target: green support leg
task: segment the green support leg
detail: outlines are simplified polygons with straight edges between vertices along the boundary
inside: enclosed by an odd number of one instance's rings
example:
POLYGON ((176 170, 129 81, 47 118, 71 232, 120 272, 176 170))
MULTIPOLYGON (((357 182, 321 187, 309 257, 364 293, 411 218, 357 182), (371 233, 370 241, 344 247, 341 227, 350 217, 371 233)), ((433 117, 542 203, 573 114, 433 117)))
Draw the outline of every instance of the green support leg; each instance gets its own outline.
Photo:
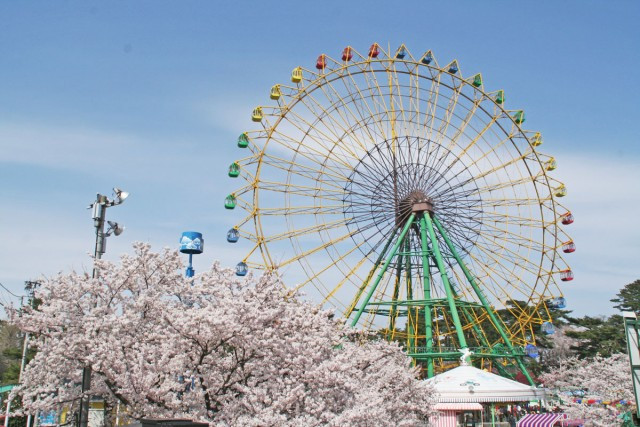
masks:
MULTIPOLYGON (((410 250, 411 248, 409 239, 405 239, 404 248, 405 266, 405 270, 407 301, 412 301, 413 297, 412 291, 411 262, 410 250)), ((410 303, 407 307, 407 352, 413 352, 413 346, 415 346, 415 336, 417 331, 414 331, 412 319, 412 309, 413 307, 410 303), (413 338, 414 342, 411 342, 413 338)))
POLYGON ((400 254, 397 261, 396 268, 396 274, 392 296, 392 303, 389 315, 388 340, 391 340, 393 337, 393 332, 395 329, 396 320, 397 316, 397 302, 399 295, 400 285, 401 281, 402 265, 402 254, 400 254))
MULTIPOLYGON (((430 271, 426 224, 423 213, 423 215, 420 219, 420 227, 422 250, 422 265, 423 277, 424 299, 425 301, 429 301, 431 297, 430 271)), ((425 336, 427 353, 431 353, 433 345, 432 317, 431 308, 428 302, 425 302, 424 310, 425 326, 425 336)), ((427 361, 427 377, 431 379, 434 375, 434 367, 433 358, 429 358, 427 361)))
POLYGON ((397 232, 397 228, 394 227, 391 237, 388 240, 383 249, 379 255, 374 265, 370 271, 366 279, 363 284, 358 290, 354 299, 351 305, 345 315, 346 319, 350 317, 354 309, 364 290, 382 261, 389 247, 392 243, 397 232))
MULTIPOLYGON (((440 223, 438 219, 434 215, 433 220, 444 240, 447 246, 453 255, 468 281, 487 312, 491 320, 509 349, 513 350, 513 346, 485 296, 459 255, 456 250, 444 228, 440 223)), ((527 379, 532 386, 535 386, 535 383, 528 372, 523 362, 520 357, 515 357, 516 362, 527 379)))
POLYGON ((455 326, 458 339, 461 349, 465 349, 468 348, 456 307, 452 288, 447 276, 445 266, 440 251, 430 215, 427 211, 423 215, 428 230, 437 266, 441 276, 442 281, 444 285, 451 316, 455 326))
POLYGON ((374 283, 370 288, 365 300, 357 311, 356 315, 351 324, 353 328, 358 322, 364 310, 368 304, 375 290, 379 284, 391 261, 396 254, 401 243, 403 241, 415 218, 415 213, 412 213, 408 219, 398 239, 392 249, 383 266, 374 283))

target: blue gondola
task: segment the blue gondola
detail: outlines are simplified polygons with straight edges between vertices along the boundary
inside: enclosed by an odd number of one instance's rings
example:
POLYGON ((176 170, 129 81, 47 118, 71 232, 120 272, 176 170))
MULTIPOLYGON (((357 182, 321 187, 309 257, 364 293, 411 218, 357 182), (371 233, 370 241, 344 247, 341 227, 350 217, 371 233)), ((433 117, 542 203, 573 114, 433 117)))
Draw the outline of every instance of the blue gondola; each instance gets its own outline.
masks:
POLYGON ((525 348, 525 354, 529 357, 533 358, 537 358, 539 355, 538 350, 536 346, 531 344, 528 344, 525 348))
POLYGON ((431 52, 430 51, 423 57, 421 62, 428 65, 429 64, 433 61, 433 56, 431 52))
POLYGON ((550 322, 544 322, 541 326, 541 330, 544 334, 549 335, 551 335, 555 333, 555 329, 554 325, 550 322))
POLYGON ((236 275, 239 276, 246 276, 246 275, 248 272, 248 267, 246 263, 244 262, 239 262, 236 266, 236 275))
POLYGON ((563 297, 558 297, 552 299, 549 304, 552 308, 562 309, 566 307, 566 299, 563 297))
POLYGON ((239 231, 235 228, 233 228, 229 230, 227 234, 227 241, 230 243, 234 243, 238 242, 239 238, 239 231))
POLYGON ((399 48, 396 54, 396 58, 399 59, 404 59, 406 55, 406 50, 404 46, 403 46, 399 48))

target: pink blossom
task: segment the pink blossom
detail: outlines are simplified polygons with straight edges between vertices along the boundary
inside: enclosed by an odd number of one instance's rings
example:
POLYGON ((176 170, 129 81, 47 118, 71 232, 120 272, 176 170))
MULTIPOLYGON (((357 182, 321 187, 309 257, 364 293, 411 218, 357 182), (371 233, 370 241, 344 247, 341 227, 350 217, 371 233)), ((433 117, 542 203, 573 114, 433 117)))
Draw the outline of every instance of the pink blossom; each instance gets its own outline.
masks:
POLYGON ((291 296, 275 273, 239 280, 231 270, 215 264, 209 270, 191 279, 183 276, 179 254, 175 251, 151 252, 149 245, 137 243, 134 256, 122 256, 119 264, 98 260, 99 278, 77 273, 63 274, 45 280, 37 295, 44 303, 36 310, 28 310, 20 316, 12 312, 12 320, 24 330, 35 334, 38 353, 25 369, 23 385, 17 390, 29 412, 78 404, 82 367, 91 366, 93 370, 91 394, 103 396, 109 404, 123 403, 130 417, 184 417, 206 421, 218 425, 274 426, 359 425, 426 425, 434 403, 433 390, 419 380, 410 360, 397 345, 380 340, 366 339, 332 318, 331 312, 291 296))

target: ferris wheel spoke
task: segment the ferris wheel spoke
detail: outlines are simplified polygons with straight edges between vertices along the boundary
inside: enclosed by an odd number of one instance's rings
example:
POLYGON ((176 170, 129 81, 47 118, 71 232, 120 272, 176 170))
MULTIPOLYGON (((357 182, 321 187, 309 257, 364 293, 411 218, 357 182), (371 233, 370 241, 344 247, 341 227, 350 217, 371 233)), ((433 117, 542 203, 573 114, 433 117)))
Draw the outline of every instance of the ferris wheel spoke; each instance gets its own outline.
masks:
MULTIPOLYGON (((342 255, 332 260, 333 261, 321 269, 312 273, 305 281, 297 285, 294 289, 296 291, 315 281, 323 274, 343 261, 364 246, 366 242, 362 241, 354 246, 342 255)), ((325 297, 323 302, 329 301, 347 281, 352 279, 355 273, 366 260, 368 258, 364 257, 356 266, 350 270, 338 284, 338 285, 331 290, 327 289, 328 293, 325 297)))
MULTIPOLYGON (((356 297, 345 313, 345 317, 348 318, 356 305, 364 288, 371 277, 371 273, 364 281, 360 276, 356 274, 366 262, 371 254, 375 253, 378 248, 383 244, 385 240, 390 240, 385 237, 378 240, 378 241, 362 258, 327 295, 323 301, 325 302, 331 299, 344 285, 348 281, 352 281, 354 274, 359 282, 363 284, 359 290, 356 297)), ((359 249, 367 243, 364 239, 363 241, 356 245, 353 249, 359 249)), ((340 260, 351 254, 354 250, 350 250, 349 252, 339 259, 340 260)), ((380 253, 382 254, 386 253, 386 248, 380 253)), ((396 228, 391 231, 395 235, 396 228)), ((379 264, 380 260, 378 260, 374 265, 379 264)), ((331 265, 333 265, 338 261, 334 261, 331 265)))
POLYGON ((454 135, 449 139, 449 143, 443 155, 436 159, 433 169, 443 170, 443 174, 445 174, 454 168, 468 152, 478 141, 487 130, 495 123, 494 118, 471 138, 469 143, 464 147, 460 153, 455 155, 452 161, 447 164, 447 153, 452 153, 458 145, 460 139, 465 133, 472 119, 477 118, 479 104, 485 99, 481 98, 479 100, 475 100, 471 108, 468 109, 465 117, 460 117, 461 122, 458 126, 452 125, 450 120, 448 126, 454 130, 454 135))
MULTIPOLYGON (((366 138, 374 146, 376 141, 387 139, 386 133, 380 121, 376 120, 371 120, 372 118, 380 115, 380 110, 376 108, 375 111, 371 109, 370 101, 376 106, 376 98, 369 87, 368 92, 363 92, 355 82, 355 75, 351 73, 347 73, 349 79, 341 79, 341 82, 348 94, 349 102, 345 102, 348 111, 354 120, 351 124, 351 130, 357 129, 366 134, 366 138), (353 104, 353 110, 350 108, 353 104)), ((334 87, 333 82, 329 82, 329 87, 333 93, 338 93, 338 89, 334 87)), ((359 71, 357 75, 361 77, 366 76, 366 71, 359 71)))
POLYGON ((456 127, 453 135, 450 139, 448 149, 450 151, 456 146, 460 137, 464 134, 472 119, 477 117, 477 113, 479 105, 485 99, 483 95, 480 99, 476 99, 472 104, 470 109, 468 109, 466 114, 459 126, 456 127))
POLYGON ((300 196, 309 197, 318 200, 327 200, 335 202, 340 202, 344 200, 345 190, 341 190, 301 185, 295 185, 289 182, 288 183, 261 181, 262 186, 260 190, 279 193, 285 193, 300 196))
MULTIPOLYGON (((336 135, 326 134, 330 129, 325 126, 323 131, 322 128, 315 126, 299 114, 291 109, 283 119, 301 133, 304 139, 310 139, 312 143, 316 145, 317 149, 312 150, 321 153, 329 153, 338 147, 350 158, 359 158, 358 153, 345 146, 335 146, 336 135)), ((342 156, 325 156, 325 158, 347 169, 350 167, 349 163, 342 161, 342 156)), ((310 148, 309 144, 303 145, 299 141, 300 147, 310 148)), ((297 142, 295 139, 292 140, 297 142)))
POLYGON ((478 188, 476 192, 471 194, 492 194, 497 191, 511 189, 516 189, 512 192, 522 192, 526 191, 527 184, 535 185, 533 184, 541 184, 538 180, 539 176, 526 176, 521 178, 506 182, 507 183, 496 183, 482 187, 478 188))
MULTIPOLYGON (((544 171, 541 171, 535 174, 522 175, 518 178, 506 180, 501 180, 490 185, 478 188, 478 192, 489 192, 498 189, 505 188, 512 185, 513 187, 531 182, 538 183, 545 185, 545 183, 538 180, 545 177, 544 171)), ((516 160, 512 160, 499 165, 482 173, 477 175, 477 179, 482 179, 494 175, 499 179, 505 178, 499 174, 503 173, 504 174, 507 167, 514 165, 523 158, 519 158, 516 160)))
POLYGON ((410 88, 411 88, 409 96, 412 107, 411 111, 412 113, 410 120, 413 126, 412 134, 416 134, 422 126, 420 122, 421 117, 421 105, 420 92, 421 94, 420 84, 422 79, 419 74, 419 67, 415 66, 413 70, 410 71, 410 88))
MULTIPOLYGON (((469 143, 463 148, 459 155, 454 158, 452 162, 447 165, 442 173, 445 174, 454 169, 461 160, 463 158, 468 154, 469 150, 476 146, 477 143, 483 138, 485 134, 497 121, 499 116, 493 115, 490 120, 479 132, 470 139, 469 143)), ((455 174, 454 177, 458 177, 455 174)), ((465 169, 469 167, 467 166, 465 169)))
MULTIPOLYGON (((440 82, 442 73, 438 72, 431 80, 431 87, 429 91, 429 97, 427 100, 427 107, 425 113, 425 118, 423 122, 423 128, 422 133, 426 135, 427 141, 433 141, 433 128, 435 124, 438 101, 440 94, 440 82)), ((430 148, 431 147, 427 147, 429 152, 430 148)))
POLYGON ((343 204, 333 204, 331 205, 319 205, 297 206, 289 206, 266 208, 258 208, 258 213, 262 215, 274 215, 278 216, 287 215, 343 215, 343 204))
POLYGON ((331 158, 332 162, 331 164, 327 164, 328 157, 324 155, 315 147, 307 145, 303 145, 299 142, 294 143, 299 145, 293 145, 295 139, 285 134, 274 131, 271 137, 271 141, 276 143, 286 149, 290 150, 294 153, 296 158, 300 158, 313 163, 315 167, 325 170, 328 175, 336 175, 339 179, 344 180, 348 178, 348 170, 347 163, 331 158))
POLYGON ((343 189, 345 176, 340 175, 336 175, 327 169, 323 170, 319 168, 311 167, 311 165, 298 163, 294 161, 271 155, 265 154, 263 157, 263 162, 264 164, 304 179, 317 181, 322 176, 322 184, 325 186, 330 187, 337 191, 343 189))
MULTIPOLYGON (((374 106, 376 112, 376 116, 380 117, 388 112, 390 108, 387 104, 387 98, 383 92, 377 78, 377 74, 383 72, 383 71, 370 68, 367 72, 363 73, 367 86, 368 90, 372 95, 370 98, 374 106)), ((387 130, 382 127, 382 123, 380 123, 381 129, 381 133, 386 136, 386 140, 389 136, 387 130)), ((353 76, 351 81, 353 83, 353 76)), ((386 70, 384 70, 384 71, 386 75, 386 70)))
MULTIPOLYGON (((508 265, 513 266, 512 269, 518 267, 529 274, 537 274, 538 271, 524 265, 517 264, 516 261, 521 261, 525 258, 518 256, 508 256, 514 253, 505 254, 504 252, 496 251, 490 251, 482 247, 477 251, 495 262, 494 265, 508 265)), ((510 279, 511 283, 515 280, 530 291, 535 293, 535 289, 531 287, 523 280, 518 275, 510 279)), ((502 245, 496 245, 500 248, 508 252, 502 245)), ((510 275, 514 275, 513 271, 511 271, 510 275)), ((496 272, 495 268, 493 271, 496 272)))
POLYGON ((350 232, 334 239, 332 241, 326 242, 316 247, 305 251, 299 254, 288 260, 282 262, 279 266, 281 268, 286 266, 303 258, 307 257, 331 246, 350 238, 358 232, 350 232))
MULTIPOLYGON (((296 136, 290 135, 279 130, 275 131, 279 137, 272 137, 271 139, 276 141, 285 147, 305 156, 320 165, 326 166, 327 159, 333 161, 333 167, 349 169, 348 163, 342 162, 340 156, 327 156, 335 146, 335 136, 328 135, 317 127, 314 127, 307 121, 295 113, 291 112, 283 118, 283 121, 290 125, 292 129, 300 134, 296 136), (310 132, 309 129, 314 129, 314 132, 310 132), (312 143, 304 143, 309 140, 312 143)), ((349 155, 353 156, 356 154, 350 151, 349 155)))
MULTIPOLYGON (((512 165, 516 164, 526 158, 529 152, 521 153, 520 151, 517 156, 509 158, 505 162, 493 167, 487 171, 479 176, 478 179, 484 178, 487 175, 497 170, 506 170, 506 167, 512 165)), ((511 141, 511 138, 505 138, 498 143, 493 146, 486 152, 479 156, 472 162, 467 166, 470 167, 477 166, 481 161, 485 161, 490 154, 495 154, 497 148, 502 147, 507 143, 511 141)))
MULTIPOLYGON (((372 121, 373 128, 367 125, 367 120, 373 117, 379 117, 382 113, 376 98, 368 81, 367 81, 368 87, 364 93, 355 82, 355 76, 351 73, 347 73, 349 80, 344 79, 341 81, 346 90, 358 101, 354 103, 362 118, 360 122, 363 126, 370 133, 371 141, 383 140, 387 139, 387 135, 381 121, 375 120, 372 121), (358 96, 356 96, 352 91, 354 87, 358 96), (373 104, 374 109, 369 103, 373 104)), ((367 78, 367 72, 364 71, 357 74, 367 80, 367 78)), ((337 93, 337 89, 333 85, 331 81, 329 85, 333 91, 337 93)), ((386 112, 386 109, 381 110, 386 112)))
MULTIPOLYGON (((348 103, 342 98, 331 102, 327 108, 323 107, 318 100, 317 101, 311 92, 300 98, 300 102, 307 106, 308 109, 314 113, 319 122, 323 123, 325 127, 330 128, 334 141, 344 143, 348 141, 353 141, 357 143, 351 152, 355 153, 366 151, 367 142, 362 142, 354 133, 350 131, 353 127, 353 123, 348 116, 352 116, 355 120, 355 123, 359 123, 363 118, 355 116, 348 103), (345 138, 348 134, 351 138, 347 139, 345 138), (332 126, 327 126, 328 122, 332 126), (332 112, 336 114, 329 114, 332 112)), ((375 141, 369 134, 368 141, 375 141)), ((356 154, 354 158, 358 158, 356 154)))
MULTIPOLYGON (((483 180, 489 175, 500 172, 508 175, 500 178, 505 178, 510 181, 506 168, 511 165, 517 164, 520 159, 515 160, 509 159, 508 161, 497 166, 492 165, 485 171, 461 181, 459 179, 461 175, 467 173, 474 166, 476 162, 466 165, 451 177, 452 180, 459 180, 458 182, 453 185, 446 182, 441 183, 437 190, 443 189, 445 185, 450 185, 452 190, 454 191, 461 187, 467 186, 478 181, 483 180)), ((460 158, 454 158, 454 163, 458 163, 460 158)))
MULTIPOLYGON (((549 225, 549 224, 531 217, 526 217, 509 213, 498 212, 494 211, 484 211, 478 208, 476 211, 478 215, 483 215, 485 220, 489 222, 498 223, 508 222, 508 223, 523 227, 539 228, 543 229, 549 225)), ((475 209, 471 208, 469 209, 473 211, 475 209)))
MULTIPOLYGON (((512 246, 524 248, 538 252, 544 249, 544 243, 534 240, 509 231, 503 228, 497 227, 487 223, 485 231, 490 235, 493 233, 492 243, 504 248, 506 250, 512 251, 504 243, 508 244, 510 248, 512 246), (504 242, 502 244, 498 242, 504 242)), ((534 265, 537 265, 533 261, 529 261, 534 265)))
MULTIPOLYGON (((473 258, 477 268, 484 271, 485 280, 483 283, 483 289, 491 294, 499 301, 503 303, 512 298, 513 290, 514 288, 508 288, 502 285, 502 283, 513 283, 515 278, 509 273, 500 270, 480 261, 474 256, 473 258)), ((518 290, 523 293, 531 290, 523 289, 518 290)), ((515 283, 519 282, 519 279, 515 279, 515 283)), ((493 265, 497 265, 494 262, 493 265)))
MULTIPOLYGON (((393 109, 393 117, 395 121, 397 116, 398 111, 402 119, 400 121, 404 128, 404 135, 408 135, 412 132, 406 127, 409 122, 406 116, 406 111, 403 100, 403 87, 400 83, 395 62, 392 67, 389 68, 388 75, 388 83, 390 95, 390 104, 393 109), (393 108, 394 103, 397 105, 397 109, 393 108)), ((395 128, 397 122, 393 124, 395 128)))
POLYGON ((420 78, 418 65, 405 62, 395 62, 393 68, 393 79, 397 88, 397 96, 400 100, 400 105, 402 112, 402 120, 405 131, 405 135, 411 135, 415 134, 419 128, 420 112, 420 78), (408 79, 407 83, 402 84, 400 77, 408 79), (409 106, 405 108, 405 103, 409 106), (401 70, 398 69, 400 66, 401 70))
POLYGON ((529 198, 515 198, 515 197, 508 200, 491 198, 485 198, 482 200, 483 206, 488 207, 498 208, 503 207, 509 207, 532 206, 539 206, 539 199, 529 198))
POLYGON ((436 132, 435 144, 433 144, 434 150, 430 152, 430 157, 434 159, 438 159, 438 153, 440 149, 444 144, 442 143, 445 138, 447 138, 447 132, 450 125, 455 110, 458 105, 458 100, 460 97, 460 92, 464 85, 461 81, 456 83, 455 81, 450 88, 452 91, 451 97, 449 97, 447 106, 445 107, 444 116, 440 121, 439 126, 436 132))
POLYGON ((238 222, 236 224, 233 228, 240 230, 240 233, 242 237, 248 238, 251 240, 257 240, 257 235, 243 228, 243 226, 252 220, 255 216, 253 211, 249 211, 247 215, 238 222))
POLYGON ((290 229, 284 232, 263 237, 264 242, 269 243, 287 239, 295 238, 309 234, 313 232, 320 232, 327 231, 344 227, 349 220, 349 218, 342 218, 337 220, 324 223, 319 223, 312 226, 295 229, 290 229))

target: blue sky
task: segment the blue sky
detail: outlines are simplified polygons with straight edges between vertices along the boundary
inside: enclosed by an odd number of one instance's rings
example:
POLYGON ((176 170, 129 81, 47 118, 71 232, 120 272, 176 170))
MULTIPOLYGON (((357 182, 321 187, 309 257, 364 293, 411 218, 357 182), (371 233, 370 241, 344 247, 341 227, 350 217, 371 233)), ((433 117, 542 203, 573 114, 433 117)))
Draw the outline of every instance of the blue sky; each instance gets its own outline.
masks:
MULTIPOLYGON (((336 56, 348 44, 364 52, 373 41, 394 47, 404 42, 412 51, 432 49, 441 63, 457 58, 465 75, 481 71, 488 87, 505 89, 511 105, 527 110, 527 128, 543 131, 546 151, 560 162, 555 176, 566 183, 570 194, 564 200, 577 217, 570 231, 579 249, 569 258, 577 278, 563 289, 575 314, 608 314, 614 312, 608 300, 625 284, 640 277, 640 230, 635 224, 640 205, 640 25, 639 1, 578 1, 334 2, 210 2, 186 1, 90 2, 68 1, 0 2, 0 282, 18 294, 25 280, 72 269, 89 269, 94 236, 89 212, 85 208, 99 191, 109 193, 114 184, 132 192, 126 204, 108 211, 108 217, 126 224, 124 235, 109 239, 107 257, 114 260, 136 240, 150 241, 154 247, 175 246, 182 230, 195 229, 205 234, 206 252, 196 259, 195 268, 200 271, 216 259, 233 266, 243 253, 226 245, 223 235, 234 221, 222 207, 222 200, 235 184, 226 179, 226 166, 236 157, 235 137, 251 125, 249 114, 254 106, 268 101, 268 90, 274 83, 287 81, 292 67, 313 63, 322 52, 336 56)), ((3 292, 2 302, 11 298, 3 292)))

